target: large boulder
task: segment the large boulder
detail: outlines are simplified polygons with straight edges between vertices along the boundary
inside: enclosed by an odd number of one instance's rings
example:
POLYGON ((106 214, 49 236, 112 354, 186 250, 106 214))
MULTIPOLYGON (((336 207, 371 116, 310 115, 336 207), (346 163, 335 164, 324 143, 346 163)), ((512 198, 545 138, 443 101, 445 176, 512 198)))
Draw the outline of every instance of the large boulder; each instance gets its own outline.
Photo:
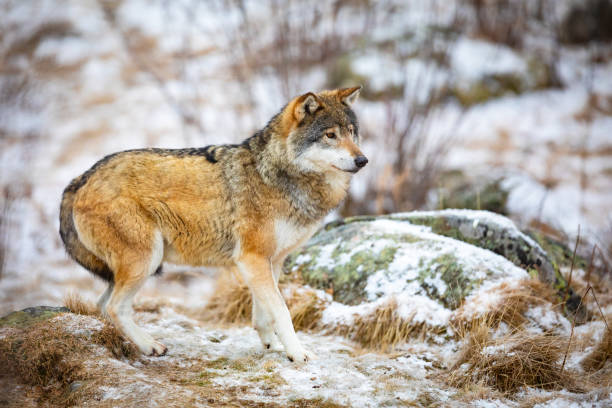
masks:
POLYGON ((312 287, 330 292, 335 301, 348 305, 355 305, 394 295, 423 295, 435 300, 442 307, 452 310, 457 308, 466 297, 483 284, 493 284, 506 279, 519 279, 535 273, 546 283, 552 284, 559 279, 552 264, 540 246, 516 227, 508 218, 484 211, 455 210, 403 213, 374 217, 354 217, 329 224, 309 241, 306 246, 289 258, 286 265, 289 272, 299 273, 304 281, 312 287))

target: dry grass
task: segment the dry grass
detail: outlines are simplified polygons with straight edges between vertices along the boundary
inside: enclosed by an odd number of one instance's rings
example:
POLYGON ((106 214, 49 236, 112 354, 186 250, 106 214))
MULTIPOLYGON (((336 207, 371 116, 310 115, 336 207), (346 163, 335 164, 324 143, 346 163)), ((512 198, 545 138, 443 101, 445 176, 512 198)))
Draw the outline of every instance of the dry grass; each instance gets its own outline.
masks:
POLYGON ((68 308, 72 313, 100 318, 104 321, 104 325, 101 330, 93 334, 92 338, 93 342, 106 348, 112 353, 114 357, 119 359, 123 358, 134 359, 138 357, 140 353, 137 347, 126 339, 115 327, 112 323, 102 318, 96 306, 91 302, 82 299, 79 294, 72 292, 67 295, 64 299, 64 306, 68 308))
POLYGON ((291 297, 287 299, 287 303, 291 316, 293 324, 296 330, 313 330, 317 328, 321 319, 323 311, 327 305, 325 301, 318 296, 313 290, 301 289, 303 290, 294 290, 291 297))
POLYGON ((356 316, 351 324, 338 326, 330 328, 331 332, 345 336, 358 343, 363 347, 387 352, 393 350, 398 344, 406 342, 410 338, 418 338, 422 339, 433 334, 439 334, 445 331, 446 327, 433 327, 420 323, 416 323, 410 318, 407 319, 399 315, 396 300, 392 300, 380 306, 371 313, 363 316, 356 316))
POLYGON ((481 381, 477 383, 466 383, 453 397, 453 399, 463 402, 468 403, 478 400, 490 400, 501 399, 505 396, 497 390, 492 388, 481 381))
POLYGON ((136 345, 126 339, 113 325, 108 322, 105 322, 104 327, 92 336, 92 340, 96 343, 108 349, 113 355, 117 359, 125 358, 133 360, 139 357, 141 353, 140 352, 136 345))
POLYGON ((44 321, 31 326, 24 330, 18 330, 0 339, 0 366, 12 371, 22 382, 37 386, 46 386, 54 380, 66 384, 83 377, 80 352, 85 350, 83 343, 73 335, 63 330, 59 323, 44 321))
MULTIPOLYGON (((286 294, 288 307, 296 330, 323 330, 329 333, 342 335, 358 343, 363 347, 383 351, 391 350, 397 345, 404 342, 410 338, 424 338, 430 334, 443 332, 446 328, 433 328, 402 317, 397 313, 397 303, 392 301, 377 308, 371 314, 356 317, 350 325, 341 325, 330 327, 321 327, 320 321, 327 302, 319 297, 313 290, 300 287, 290 283, 281 284, 281 290, 286 294)), ((252 306, 250 290, 237 278, 227 274, 220 277, 216 291, 201 316, 202 320, 228 324, 246 324, 250 323, 252 306)))
POLYGON ((482 319, 478 324, 474 324, 468 332, 464 334, 466 343, 459 358, 451 369, 449 383, 455 387, 464 388, 474 384, 487 385, 504 394, 514 393, 524 387, 533 387, 547 389, 566 389, 574 391, 580 391, 573 377, 566 371, 562 371, 559 361, 563 351, 563 339, 558 336, 543 334, 533 334, 523 331, 515 331, 497 338, 491 338, 491 320, 482 319))
MULTIPOLYGON (((365 348, 381 351, 389 351, 410 338, 425 338, 430 335, 445 332, 445 327, 431 327, 422 323, 416 323, 399 315, 397 311, 397 303, 393 300, 377 308, 373 312, 366 315, 355 317, 351 324, 343 324, 323 327, 320 323, 323 311, 327 307, 327 302, 319 297, 314 290, 305 288, 289 282, 280 284, 281 291, 285 294, 287 304, 296 330, 322 330, 326 332, 344 336, 358 343, 365 348)), ((251 319, 251 312, 252 304, 250 290, 239 279, 229 274, 224 274, 219 279, 216 291, 203 312, 199 317, 202 321, 210 321, 225 324, 248 324, 251 319)))
POLYGON ((600 343, 596 347, 581 363, 584 370, 588 372, 592 372, 597 371, 603 368, 607 360, 612 360, 612 331, 607 329, 600 343))
MULTIPOLYGON (((99 346, 105 347, 115 358, 134 360, 139 357, 140 353, 136 346, 129 342, 107 321, 100 330, 90 328, 75 331, 71 328, 75 324, 89 326, 87 322, 76 316, 67 314, 66 318, 45 320, 30 325, 23 328, 13 328, 0 339, 0 365, 4 374, 8 375, 18 383, 33 386, 29 392, 36 397, 38 406, 76 406, 80 400, 94 398, 99 392, 97 385, 105 379, 105 373, 86 363, 101 357, 99 346), (69 388, 75 381, 83 385, 74 392, 69 388)), ((91 311, 78 297, 71 297, 69 304, 82 312, 91 311)))
POLYGON ((93 303, 89 301, 83 300, 79 294, 74 292, 70 292, 64 297, 63 302, 64 306, 66 307, 73 313, 81 315, 101 317, 97 307, 93 303))
POLYGON ((524 330, 525 314, 531 307, 548 304, 557 300, 553 289, 537 280, 526 280, 517 286, 502 284, 497 290, 500 300, 492 310, 476 317, 465 314, 460 310, 457 317, 453 322, 453 326, 459 338, 465 342, 457 360, 451 368, 449 382, 452 386, 465 389, 475 386, 488 387, 506 395, 514 393, 525 387, 533 387, 547 389, 566 389, 578 392, 582 389, 574 375, 567 370, 563 370, 560 361, 568 339, 548 333, 533 334, 524 330), (494 333, 501 323, 507 324, 510 330, 507 334, 494 333))
MULTIPOLYGON (((236 276, 227 271, 221 275, 218 281, 215 293, 210 300, 205 309, 199 318, 205 321, 211 321, 226 324, 247 324, 251 321, 252 313, 252 300, 249 288, 236 276)), ((286 300, 294 326, 296 330, 311 330, 316 329, 326 303, 317 296, 314 291, 296 287, 292 287, 290 291, 283 291, 290 283, 280 284, 281 291, 290 293, 286 300)))
POLYGON ((214 294, 209 301, 202 313, 198 318, 204 321, 209 321, 227 324, 245 324, 251 321, 252 313, 252 302, 250 290, 237 276, 228 271, 224 271, 219 278, 217 284, 214 294))
POLYGON ((492 328, 496 328, 503 322, 515 329, 521 327, 526 321, 524 314, 529 308, 534 306, 557 302, 556 295, 552 287, 535 279, 524 279, 518 286, 509 284, 505 282, 500 285, 494 292, 502 299, 496 306, 483 315, 474 316, 467 313, 462 309, 458 310, 455 317, 451 323, 454 329, 460 334, 475 325, 480 325, 484 320, 492 328))

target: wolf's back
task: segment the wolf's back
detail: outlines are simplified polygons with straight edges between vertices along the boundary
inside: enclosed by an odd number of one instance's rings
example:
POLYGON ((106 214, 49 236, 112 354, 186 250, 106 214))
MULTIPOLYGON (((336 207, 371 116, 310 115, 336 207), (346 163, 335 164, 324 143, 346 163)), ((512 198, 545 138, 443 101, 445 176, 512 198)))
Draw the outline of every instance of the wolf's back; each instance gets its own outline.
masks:
POLYGON ((60 235, 68 253, 75 261, 88 270, 109 282, 113 282, 113 273, 103 260, 97 257, 85 247, 79 239, 73 220, 73 205, 75 195, 79 188, 84 184, 87 174, 84 174, 74 179, 66 188, 63 193, 60 209, 60 235))

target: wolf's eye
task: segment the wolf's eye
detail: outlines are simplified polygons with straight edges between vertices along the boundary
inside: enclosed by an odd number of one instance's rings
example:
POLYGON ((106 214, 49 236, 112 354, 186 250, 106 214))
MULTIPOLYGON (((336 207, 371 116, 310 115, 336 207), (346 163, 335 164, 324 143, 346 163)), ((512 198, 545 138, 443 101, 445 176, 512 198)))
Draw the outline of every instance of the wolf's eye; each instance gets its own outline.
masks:
POLYGON ((325 133, 325 136, 330 139, 334 139, 336 138, 336 134, 333 132, 329 132, 325 133))

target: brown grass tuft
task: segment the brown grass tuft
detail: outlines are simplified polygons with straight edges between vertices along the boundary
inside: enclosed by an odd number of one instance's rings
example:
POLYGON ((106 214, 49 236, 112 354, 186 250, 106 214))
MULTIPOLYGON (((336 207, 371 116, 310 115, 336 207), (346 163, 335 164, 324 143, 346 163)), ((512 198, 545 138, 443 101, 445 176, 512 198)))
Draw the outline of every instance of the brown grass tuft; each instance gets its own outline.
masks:
POLYGON ((603 368, 607 360, 612 360, 612 331, 607 329, 601 341, 597 346, 582 362, 582 366, 584 370, 588 372, 592 372, 597 371, 603 368))
POLYGON ((43 321, 32 326, 25 330, 21 330, 0 339, 0 366, 10 371, 25 383, 37 386, 45 386, 54 381, 58 381, 67 384, 78 378, 82 378, 82 368, 78 353, 84 349, 83 344, 73 335, 64 331, 58 323, 43 321))
MULTIPOLYGON (((252 313, 252 300, 250 290, 239 278, 228 273, 224 273, 219 279, 215 293, 210 300, 204 311, 199 317, 203 320, 229 324, 247 324, 251 321, 252 313)), ((295 284, 288 283, 279 285, 283 293, 289 292, 286 301, 296 330, 311 330, 315 328, 320 320, 325 304, 324 300, 320 299, 313 290, 300 287, 292 287, 292 291, 286 291, 282 289, 295 284)))
POLYGON ((74 292, 70 292, 64 297, 63 302, 64 306, 66 307, 73 313, 81 315, 94 316, 99 317, 100 314, 97 308, 92 302, 83 300, 79 294, 74 292))
POLYGON ((68 308, 72 313, 96 317, 100 319, 104 322, 103 328, 99 331, 93 334, 92 341, 106 348, 112 353, 115 358, 119 359, 123 358, 134 359, 140 355, 138 348, 124 337, 115 327, 112 323, 101 318, 101 314, 95 305, 91 302, 83 300, 78 293, 71 292, 64 299, 64 306, 68 308))
POLYGON ((459 358, 451 369, 449 382, 452 386, 463 388, 475 383, 489 386, 505 394, 513 393, 526 386, 547 389, 566 389, 580 391, 569 373, 562 371, 559 362, 563 349, 564 342, 559 336, 542 334, 533 334, 523 331, 515 331, 500 337, 492 338, 490 333, 491 323, 490 318, 480 320, 477 324, 473 324, 469 331, 463 333, 466 343, 459 358))
POLYGON ((501 299, 497 306, 483 315, 475 316, 467 314, 464 310, 460 309, 453 320, 452 325, 456 330, 461 331, 467 330, 474 325, 479 325, 485 320, 491 328, 496 328, 503 322, 507 324, 512 328, 520 328, 526 321, 524 314, 531 307, 548 303, 556 303, 555 293, 552 287, 535 279, 524 279, 517 287, 504 282, 495 290, 501 299))
POLYGON ((291 316, 293 324, 296 330, 312 330, 317 328, 322 316, 323 311, 327 305, 325 301, 318 296, 312 289, 302 289, 292 291, 292 296, 287 299, 288 306, 291 316))
POLYGON ((206 321, 211 321, 230 324, 244 324, 251 321, 252 313, 252 301, 250 291, 246 285, 240 281, 238 277, 234 275, 229 271, 224 271, 218 280, 216 289, 214 294, 209 301, 199 318, 206 321))
MULTIPOLYGON (((303 287, 294 283, 285 283, 280 285, 281 290, 285 295, 294 326, 296 330, 310 330, 323 329, 330 333, 341 335, 359 343, 362 347, 383 351, 392 350, 397 345, 411 338, 424 338, 432 334, 439 334, 445 331, 446 327, 432 327, 401 317, 397 312, 397 304, 394 300, 382 305, 369 314, 362 316, 356 316, 351 324, 342 324, 335 326, 321 327, 320 321, 327 302, 316 294, 314 290, 303 287)), ((250 323, 252 306, 250 290, 239 279, 229 274, 224 274, 219 279, 217 289, 200 318, 204 320, 230 324, 246 324, 250 323)))
POLYGON ((375 309, 373 313, 361 316, 356 316, 352 324, 346 325, 342 325, 332 328, 332 332, 345 336, 359 343, 364 347, 384 351, 392 351, 396 345, 405 342, 410 338, 424 338, 429 335, 442 333, 447 329, 444 327, 431 327, 422 323, 418 323, 400 316, 397 311, 397 303, 394 299, 375 309))
POLYGON ((96 343, 108 349, 113 355, 117 359, 125 358, 133 360, 139 357, 141 353, 140 352, 136 345, 126 339, 113 325, 106 321, 103 328, 92 336, 92 340, 96 343))

